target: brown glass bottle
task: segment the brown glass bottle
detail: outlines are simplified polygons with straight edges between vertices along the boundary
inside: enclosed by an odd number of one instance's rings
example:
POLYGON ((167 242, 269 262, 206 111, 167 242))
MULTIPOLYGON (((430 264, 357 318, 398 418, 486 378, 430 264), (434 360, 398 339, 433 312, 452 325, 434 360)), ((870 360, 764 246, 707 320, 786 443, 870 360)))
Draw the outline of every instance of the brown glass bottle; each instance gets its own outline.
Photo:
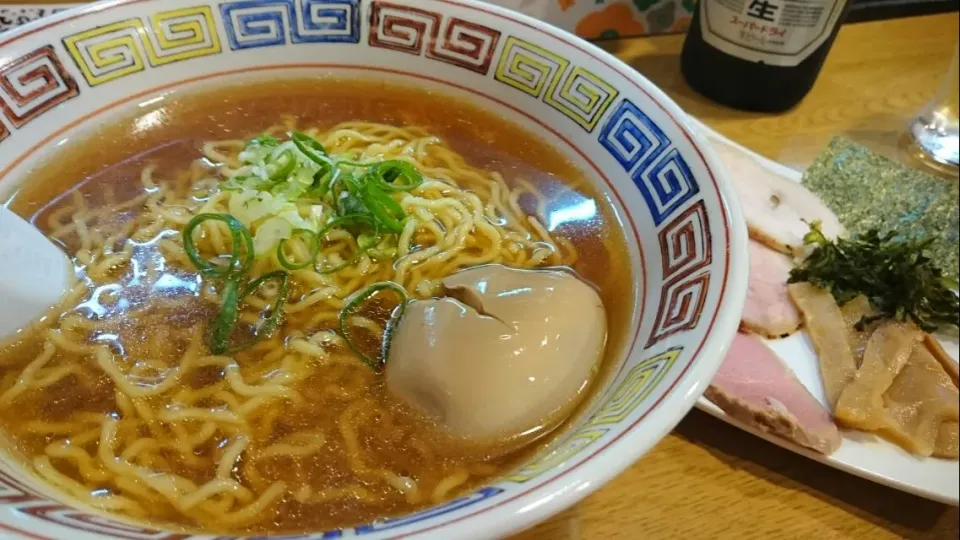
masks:
POLYGON ((815 21, 815 13, 804 12, 813 2, 801 0, 699 0, 711 5, 698 7, 686 37, 681 55, 681 70, 690 87, 710 99, 737 109, 765 112, 785 111, 800 102, 813 86, 846 13, 847 0, 820 0, 816 7, 839 10, 834 14, 821 15, 825 20, 815 21), (710 8, 716 8, 711 19, 718 26, 726 26, 725 37, 712 30, 707 31, 712 43, 704 39, 703 14, 710 8), (791 41, 802 43, 813 40, 800 54, 779 54, 777 42, 791 41), (819 33, 808 28, 792 29, 781 21, 813 24, 819 26, 819 33), (807 32, 801 35, 787 34, 792 31, 807 32))

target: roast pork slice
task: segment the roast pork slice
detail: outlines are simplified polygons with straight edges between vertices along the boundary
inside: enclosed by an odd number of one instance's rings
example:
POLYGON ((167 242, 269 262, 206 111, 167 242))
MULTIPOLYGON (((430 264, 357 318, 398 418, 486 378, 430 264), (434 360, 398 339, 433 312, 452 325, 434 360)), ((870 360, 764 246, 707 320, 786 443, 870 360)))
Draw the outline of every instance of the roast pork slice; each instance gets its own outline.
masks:
POLYGON ((749 278, 748 291, 741 322, 745 329, 772 339, 785 337, 797 331, 802 323, 801 316, 789 295, 787 287, 787 280, 793 264, 790 258, 769 248, 752 239, 749 243, 749 278))
POLYGON ((803 237, 809 230, 809 223, 819 220, 822 232, 830 239, 842 235, 846 232, 836 215, 817 196, 802 185, 771 170, 743 150, 722 141, 716 141, 713 146, 730 173, 730 178, 738 195, 751 237, 777 250, 787 254, 797 253, 803 246, 803 237))
POLYGON ((830 454, 838 448, 841 442, 840 434, 829 412, 809 392, 777 355, 758 338, 738 332, 727 355, 705 394, 708 399, 734 418, 767 432, 772 433, 819 452, 830 454))

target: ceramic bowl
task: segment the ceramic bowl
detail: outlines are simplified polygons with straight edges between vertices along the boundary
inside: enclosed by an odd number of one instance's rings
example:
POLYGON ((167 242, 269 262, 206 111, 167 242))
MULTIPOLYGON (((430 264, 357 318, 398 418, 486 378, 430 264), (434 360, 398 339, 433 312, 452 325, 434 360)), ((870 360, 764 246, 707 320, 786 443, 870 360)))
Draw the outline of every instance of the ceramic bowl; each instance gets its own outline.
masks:
MULTIPOLYGON (((159 97, 254 78, 327 74, 377 78, 415 85, 471 100, 543 137, 573 159, 610 202, 625 232, 626 248, 636 272, 629 341, 590 409, 546 451, 497 482, 424 511, 335 531, 316 531, 310 538, 407 536, 449 538, 495 537, 523 529, 580 500, 636 461, 686 414, 714 374, 736 329, 746 290, 746 231, 735 196, 709 146, 688 124, 685 114, 667 96, 630 67, 580 39, 525 16, 480 2, 464 0, 112 0, 65 12, 0 35, 0 200, 5 200, 61 144, 159 97)), ((29 538, 134 539, 185 538, 181 535, 87 510, 49 487, 10 457, 0 460, 0 532, 29 538)))

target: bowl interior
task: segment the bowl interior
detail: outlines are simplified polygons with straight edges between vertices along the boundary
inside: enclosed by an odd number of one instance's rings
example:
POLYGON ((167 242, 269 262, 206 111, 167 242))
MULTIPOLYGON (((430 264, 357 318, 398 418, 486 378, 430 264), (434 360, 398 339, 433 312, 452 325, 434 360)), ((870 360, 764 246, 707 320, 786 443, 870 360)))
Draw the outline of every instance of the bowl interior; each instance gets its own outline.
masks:
MULTIPOLYGON (((467 99, 547 140, 579 166, 610 205, 624 230, 625 245, 635 272, 634 298, 624 350, 588 410, 546 452, 495 484, 419 513, 339 531, 316 536, 436 533, 449 537, 493 536, 521 528, 580 499, 635 460, 676 424, 707 384, 735 330, 745 291, 745 227, 707 147, 686 127, 684 114, 664 95, 624 65, 578 39, 529 19, 482 3, 442 0, 403 3, 359 0, 312 0, 166 1, 119 0, 67 12, 0 37, 0 198, 6 199, 60 145, 118 117, 130 115, 139 105, 207 87, 268 78, 323 75, 389 80, 467 99)), ((76 506, 25 471, 11 458, 0 462, 0 529, 36 531, 47 537, 163 538, 165 534, 76 506)))

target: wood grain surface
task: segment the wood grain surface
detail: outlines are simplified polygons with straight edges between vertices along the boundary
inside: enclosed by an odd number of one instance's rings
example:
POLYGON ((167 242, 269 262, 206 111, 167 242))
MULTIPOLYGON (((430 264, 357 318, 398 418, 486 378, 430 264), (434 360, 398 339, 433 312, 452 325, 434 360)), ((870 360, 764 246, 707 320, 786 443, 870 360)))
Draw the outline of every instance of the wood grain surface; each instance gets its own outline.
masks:
MULTIPOLYGON (((907 538, 911 539, 958 538, 958 509, 899 492, 818 464, 768 443, 694 410, 654 449, 625 472, 574 507, 521 534, 513 540, 570 539, 688 539, 757 538, 800 539, 907 538)), ((835 133, 847 135, 888 155, 907 158, 899 143, 903 130, 915 113, 929 100, 942 80, 958 39, 957 13, 844 26, 814 89, 802 103, 790 112, 776 116, 741 112, 713 104, 688 88, 678 70, 683 35, 608 41, 599 44, 641 72, 673 97, 683 108, 723 134, 768 157, 797 168, 805 168, 835 133)), ((0 4, 18 4, 22 2, 0 0, 0 4)))

